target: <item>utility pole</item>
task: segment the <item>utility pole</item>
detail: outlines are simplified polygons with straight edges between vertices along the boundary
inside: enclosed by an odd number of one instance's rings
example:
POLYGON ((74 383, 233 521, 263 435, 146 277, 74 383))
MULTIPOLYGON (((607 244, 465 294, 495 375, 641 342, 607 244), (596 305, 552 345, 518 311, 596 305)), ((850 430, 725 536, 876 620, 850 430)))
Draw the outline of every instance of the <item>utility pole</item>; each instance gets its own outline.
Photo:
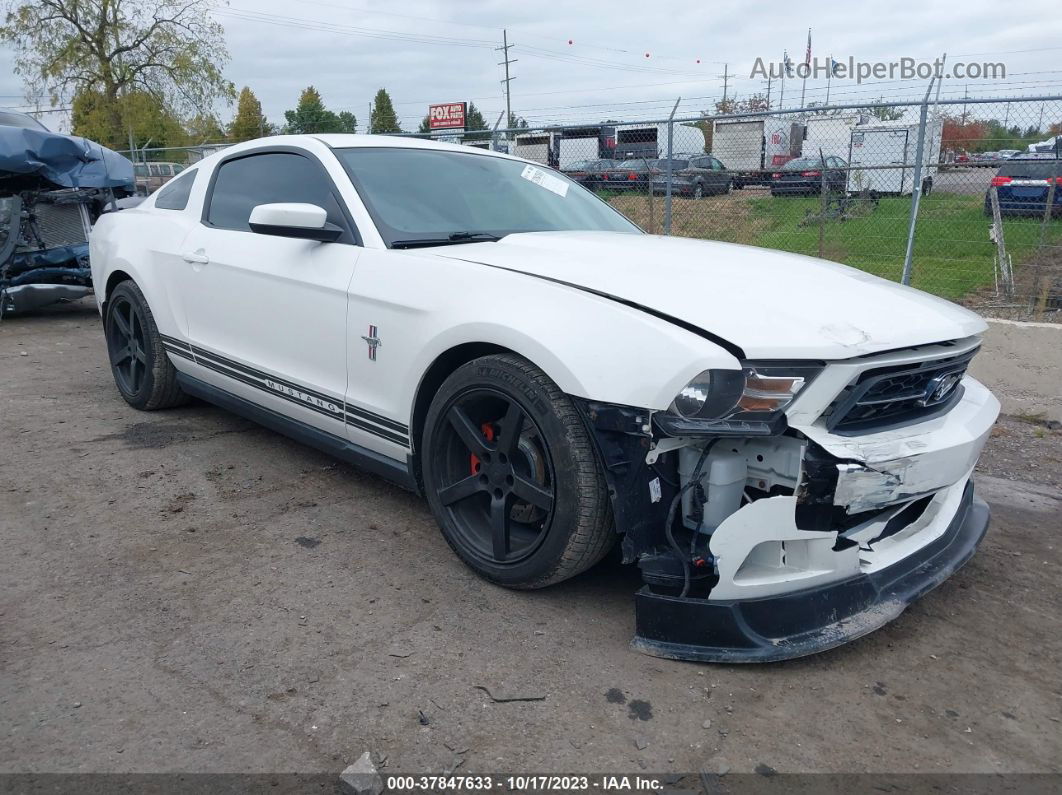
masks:
POLYGON ((770 104, 772 76, 769 70, 768 75, 766 89, 766 100, 767 110, 769 111, 771 106, 770 104))
POLYGON ((716 76, 722 78, 724 82, 722 104, 725 109, 728 96, 728 82, 729 78, 728 71, 728 64, 724 64, 724 74, 716 76))
POLYGON ((502 82, 505 84, 506 106, 506 129, 510 126, 512 116, 511 107, 511 95, 510 88, 511 80, 515 78, 510 76, 509 67, 511 63, 517 62, 517 59, 509 59, 509 49, 515 45, 510 45, 507 40, 507 30, 503 29, 503 46, 499 48, 495 48, 496 51, 502 51, 504 60, 497 65, 504 65, 505 77, 502 82))
POLYGON ((962 117, 962 125, 965 127, 967 118, 967 110, 968 88, 968 84, 966 84, 964 88, 964 99, 962 117))

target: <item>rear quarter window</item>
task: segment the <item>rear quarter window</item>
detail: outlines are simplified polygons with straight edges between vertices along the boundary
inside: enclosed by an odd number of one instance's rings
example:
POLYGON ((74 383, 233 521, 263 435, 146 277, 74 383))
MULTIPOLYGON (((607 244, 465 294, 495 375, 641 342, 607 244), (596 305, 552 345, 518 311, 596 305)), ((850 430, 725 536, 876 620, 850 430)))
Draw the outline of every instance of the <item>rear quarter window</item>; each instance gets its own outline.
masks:
POLYGON ((191 190, 198 170, 187 170, 179 176, 169 182, 156 192, 154 206, 157 208, 173 210, 184 210, 187 206, 191 190))

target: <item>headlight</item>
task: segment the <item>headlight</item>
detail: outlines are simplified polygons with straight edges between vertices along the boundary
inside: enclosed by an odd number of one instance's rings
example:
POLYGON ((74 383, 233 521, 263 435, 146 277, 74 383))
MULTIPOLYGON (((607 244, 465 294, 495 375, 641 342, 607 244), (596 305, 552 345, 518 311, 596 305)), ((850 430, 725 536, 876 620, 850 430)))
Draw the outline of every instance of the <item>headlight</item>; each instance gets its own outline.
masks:
POLYGON ((821 366, 797 364, 793 366, 749 363, 741 370, 706 370, 695 377, 681 390, 672 403, 671 412, 689 420, 706 420, 769 421, 778 417, 811 378, 821 370, 821 366))
POLYGON ((706 370, 691 380, 675 398, 672 405, 672 411, 687 419, 700 418, 718 418, 724 416, 736 407, 742 396, 746 381, 744 372, 737 370, 706 370))

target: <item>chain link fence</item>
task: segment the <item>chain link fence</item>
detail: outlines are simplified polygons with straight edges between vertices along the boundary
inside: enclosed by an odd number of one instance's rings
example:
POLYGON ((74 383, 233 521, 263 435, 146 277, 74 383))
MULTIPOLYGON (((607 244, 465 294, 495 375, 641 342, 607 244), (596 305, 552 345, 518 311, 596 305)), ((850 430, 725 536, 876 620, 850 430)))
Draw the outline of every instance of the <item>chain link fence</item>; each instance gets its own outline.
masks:
MULTIPOLYGON (((649 232, 758 246, 837 261, 890 280, 903 282, 993 316, 1062 322, 1062 96, 936 102, 928 96, 924 102, 843 105, 729 115, 478 132, 464 144, 503 151, 558 169, 597 194, 649 232)), ((147 150, 133 156, 149 184, 153 162, 189 164, 213 150, 196 147, 185 150, 147 150)), ((439 138, 462 143, 452 132, 439 138)))

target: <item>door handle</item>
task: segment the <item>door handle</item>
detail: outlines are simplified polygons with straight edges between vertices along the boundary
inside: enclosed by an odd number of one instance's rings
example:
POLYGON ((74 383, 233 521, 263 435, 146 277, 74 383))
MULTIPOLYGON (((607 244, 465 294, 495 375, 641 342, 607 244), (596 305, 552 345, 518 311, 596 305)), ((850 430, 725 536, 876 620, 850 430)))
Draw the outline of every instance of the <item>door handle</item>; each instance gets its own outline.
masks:
POLYGON ((183 256, 184 261, 193 264, 200 264, 204 265, 209 263, 209 258, 202 249, 200 249, 193 252, 186 252, 183 256))

